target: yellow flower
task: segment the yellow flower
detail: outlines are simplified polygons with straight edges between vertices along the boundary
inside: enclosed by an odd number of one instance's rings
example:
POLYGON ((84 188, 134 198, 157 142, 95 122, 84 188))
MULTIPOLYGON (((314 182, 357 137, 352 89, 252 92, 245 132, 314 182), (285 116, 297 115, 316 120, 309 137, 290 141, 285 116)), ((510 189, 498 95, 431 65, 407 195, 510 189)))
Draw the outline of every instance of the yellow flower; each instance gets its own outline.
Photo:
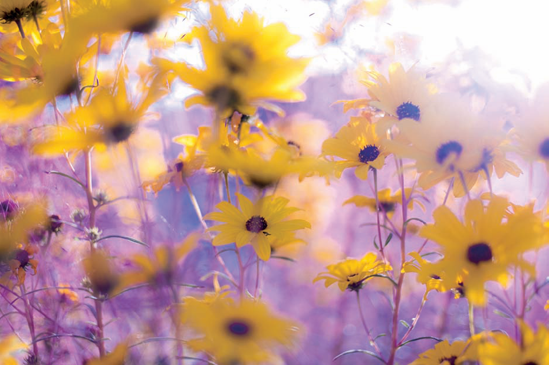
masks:
POLYGON ((445 272, 450 282, 457 282, 458 276, 464 276, 472 279, 467 281, 467 288, 465 295, 473 305, 485 306, 486 302, 484 287, 485 281, 497 281, 506 286, 508 279, 508 270, 511 265, 519 266, 535 277, 535 268, 520 257, 522 253, 540 247, 545 233, 540 219, 530 211, 524 209, 518 211, 504 219, 509 204, 506 199, 495 196, 485 209, 481 200, 471 200, 465 208, 464 223, 460 222, 447 206, 438 207, 433 214, 436 223, 424 226, 420 232, 421 236, 432 240, 441 246, 444 257, 434 265, 445 272))
POLYGON ((352 291, 357 291, 361 289, 366 281, 370 280, 376 275, 392 270, 390 265, 377 260, 377 257, 375 253, 368 253, 361 259, 349 258, 338 263, 327 266, 327 272, 320 273, 313 281, 313 283, 321 280, 325 280, 325 287, 328 287, 337 282, 341 291, 348 289, 352 291))
POLYGON ((125 80, 120 77, 115 94, 104 88, 97 92, 89 105, 79 108, 68 116, 69 126, 52 127, 46 131, 45 141, 36 143, 33 147, 33 152, 38 154, 49 155, 63 154, 67 151, 74 150, 87 150, 93 147, 103 152, 107 146, 125 142, 132 136, 150 105, 159 99, 163 94, 158 81, 153 81, 148 92, 139 103, 134 105, 129 99, 126 89, 125 80))
POLYGON ((427 300, 427 295, 431 290, 435 290, 439 292, 445 292, 449 289, 445 274, 439 266, 427 261, 416 252, 412 252, 408 254, 415 259, 414 260, 405 262, 402 271, 408 273, 410 272, 418 274, 417 281, 422 284, 426 285, 426 291, 424 296, 424 300, 427 300))
POLYGON ((544 307, 544 310, 549 310, 549 301, 548 299, 544 307))
POLYGON ((99 297, 103 297, 105 298, 116 291, 120 284, 120 276, 117 274, 112 266, 106 253, 98 250, 97 250, 84 259, 83 262, 84 269, 89 280, 89 287, 93 292, 94 296, 99 297))
POLYGON ((188 341, 189 347, 194 351, 205 352, 213 356, 216 363, 222 365, 227 365, 236 363, 243 364, 275 363, 273 359, 278 357, 273 353, 277 347, 290 346, 293 342, 295 336, 293 332, 294 324, 289 321, 273 315, 264 303, 245 300, 236 305, 232 300, 222 299, 211 303, 204 303, 197 301, 190 301, 185 303, 184 308, 187 320, 186 325, 198 335, 203 337, 188 341))
POLYGON ((522 341, 522 345, 519 345, 505 334, 501 333, 493 333, 493 341, 487 341, 479 345, 479 359, 482 365, 511 365, 520 364, 531 365, 535 364, 542 365, 549 364, 549 330, 543 324, 539 324, 537 333, 534 333, 532 329, 522 321, 520 325, 522 341))
MULTIPOLYGON (((198 302, 206 304, 210 304, 216 301, 224 298, 231 293, 229 284, 222 286, 219 284, 218 273, 214 273, 213 280, 214 292, 208 292, 204 293, 203 299, 199 299, 192 297, 184 297, 184 303, 193 302, 198 302)), ((182 311, 181 319, 184 323, 187 321, 186 316, 186 312, 182 311)))
POLYGON ((3 23, 7 23, 16 22, 21 29, 21 20, 27 17, 29 13, 29 6, 34 0, 3 0, 0 4, 0 19, 3 23))
POLYGON ((538 160, 544 162, 549 170, 549 126, 546 121, 545 117, 549 111, 549 107, 546 101, 549 94, 549 84, 546 84, 541 87, 538 90, 532 104, 526 110, 524 114, 516 124, 514 130, 519 143, 520 151, 523 157, 530 161, 538 160))
POLYGON ((102 358, 94 358, 89 360, 85 362, 85 365, 124 365, 126 358, 128 350, 127 344, 123 343, 118 345, 117 345, 115 349, 110 353, 102 358))
MULTIPOLYGON (((435 345, 433 349, 428 350, 419 355, 418 359, 414 361, 411 365, 456 365, 463 364, 467 361, 474 360, 476 356, 475 352, 476 348, 470 340, 466 342, 462 341, 455 341, 451 344, 446 340, 445 340, 435 345)), ((512 364, 518 364, 517 362, 512 364)))
MULTIPOLYGON (((385 213, 390 218, 395 211, 396 205, 402 203, 402 194, 400 190, 393 195, 391 195, 391 189, 384 189, 379 191, 378 192, 378 199, 380 207, 380 211, 385 213)), ((377 207, 376 199, 367 197, 366 196, 356 195, 344 202, 343 205, 354 203, 356 207, 368 207, 371 211, 375 212, 377 207)), ((409 209, 413 209, 414 202, 420 205, 424 209, 423 204, 415 199, 411 198, 412 188, 405 188, 405 192, 406 196, 409 201, 408 206, 409 209)))
POLYGON ((248 115, 254 115, 258 106, 281 112, 279 108, 272 105, 266 100, 289 101, 300 101, 305 99, 305 95, 296 88, 305 81, 304 71, 309 61, 308 59, 294 59, 287 56, 288 48, 299 41, 299 37, 290 33, 282 22, 264 26, 264 20, 254 13, 245 11, 239 21, 229 18, 221 5, 210 4, 211 19, 208 25, 195 28, 184 38, 190 42, 196 39, 200 44, 206 69, 195 69, 183 63, 176 63, 159 59, 155 61, 161 68, 174 71, 182 80, 202 93, 186 100, 186 107, 196 104, 209 105, 215 107, 220 117, 229 117, 235 111, 248 115))
POLYGON ((375 132, 375 126, 368 119, 361 117, 351 117, 351 121, 340 129, 334 137, 323 142, 322 149, 322 156, 335 156, 344 160, 336 162, 336 177, 340 177, 343 169, 356 167, 355 171, 355 175, 362 180, 366 180, 370 168, 380 169, 383 167, 387 153, 382 145, 381 140, 375 132))
POLYGON ((19 350, 27 348, 27 345, 22 342, 18 339, 16 335, 10 335, 0 340, 0 362, 4 365, 17 365, 19 364, 16 358, 12 356, 13 353, 19 350))
POLYGON ((282 197, 267 196, 254 203, 243 195, 237 193, 240 210, 227 202, 221 202, 215 207, 222 212, 213 212, 206 215, 203 219, 218 221, 225 224, 213 226, 208 230, 221 232, 211 241, 214 246, 226 245, 235 242, 238 248, 250 243, 260 259, 267 261, 271 255, 271 247, 269 243, 269 236, 274 236, 273 238, 285 237, 290 232, 306 228, 310 228, 310 224, 304 220, 297 219, 285 220, 287 216, 299 209, 287 207, 289 200, 282 197))
POLYGON ((64 297, 65 298, 69 299, 70 301, 77 302, 79 297, 78 298, 78 294, 70 289, 70 285, 61 283, 57 286, 60 287, 65 288, 67 289, 57 289, 58 293, 64 297))
POLYGON ((47 221, 47 216, 43 207, 36 203, 32 206, 26 207, 23 209, 19 208, 22 212, 13 212, 6 222, 4 222, 5 211, 3 207, 0 206, 1 211, 0 212, 0 260, 11 259, 9 255, 18 249, 18 245, 28 242, 29 232, 32 229, 42 225, 47 221))
POLYGON ((24 247, 22 245, 11 254, 11 260, 9 260, 8 264, 13 273, 17 278, 16 285, 23 285, 26 277, 26 272, 29 268, 33 270, 33 275, 36 275, 37 271, 38 261, 34 259, 34 255, 39 251, 38 248, 27 243, 24 247))
POLYGON ((195 248, 199 238, 199 234, 192 233, 179 245, 175 249, 165 246, 160 246, 154 250, 154 258, 144 254, 138 254, 133 256, 129 261, 139 269, 133 270, 121 275, 121 286, 126 287, 136 284, 146 282, 154 286, 167 285, 172 285, 175 277, 178 263, 191 251, 195 248))

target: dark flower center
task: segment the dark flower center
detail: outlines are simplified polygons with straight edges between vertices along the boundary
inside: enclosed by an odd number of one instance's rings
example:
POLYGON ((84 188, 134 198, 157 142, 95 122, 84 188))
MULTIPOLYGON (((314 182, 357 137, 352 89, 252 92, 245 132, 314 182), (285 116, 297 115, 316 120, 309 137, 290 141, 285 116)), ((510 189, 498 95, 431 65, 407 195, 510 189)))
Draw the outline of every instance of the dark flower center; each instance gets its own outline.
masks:
POLYGON ((130 29, 130 31, 143 34, 149 34, 153 32, 156 28, 158 25, 159 21, 157 17, 152 17, 140 23, 133 25, 130 29))
POLYGON ((493 256, 492 251, 489 245, 483 242, 470 245, 467 252, 467 259, 472 263, 477 265, 483 262, 487 262, 492 260, 493 256))
POLYGON ((380 152, 377 146, 373 145, 367 145, 367 146, 361 149, 358 156, 359 156, 359 160, 363 163, 367 163, 376 160, 380 153, 380 152))
POLYGON ((30 257, 29 253, 25 250, 21 249, 17 249, 19 250, 16 250, 14 255, 14 259, 20 262, 20 267, 24 269, 29 263, 30 261, 30 257))
POLYGON ((415 105, 410 102, 406 102, 397 107, 396 112, 397 115, 399 120, 406 119, 404 118, 409 118, 419 122, 420 120, 420 111, 419 107, 415 105))
POLYGON ((539 365, 535 362, 531 361, 528 362, 523 364, 524 365, 539 365))
POLYGON ((441 278, 439 275, 433 274, 429 277, 433 278, 431 279, 440 280, 441 278))
POLYGON ((71 77, 69 81, 59 90, 58 96, 68 96, 74 93, 78 95, 80 92, 79 80, 75 77, 71 77))
POLYGON ((175 164, 176 171, 180 173, 183 169, 184 165, 184 163, 180 161, 175 164))
POLYGON ((0 220, 8 220, 13 219, 14 216, 17 209, 17 204, 13 201, 8 199, 1 202, 0 203, 0 220))
POLYGON ((389 212, 391 212, 395 210, 395 203, 389 202, 379 202, 380 208, 381 208, 380 211, 389 212))
POLYGON ((459 157, 462 152, 463 148, 462 148, 461 144, 455 141, 451 141, 442 145, 437 149, 436 156, 436 160, 441 166, 451 154, 455 154, 459 157))
POLYGON ((113 142, 118 143, 125 141, 129 138, 134 131, 134 125, 122 121, 117 123, 113 126, 108 129, 109 137, 113 142))
POLYGON ((483 151, 481 161, 477 167, 472 170, 474 172, 480 171, 481 170, 486 169, 488 164, 492 163, 494 158, 491 151, 487 149, 483 149, 483 151))
POLYGON ((230 323, 229 323, 227 327, 229 331, 229 332, 237 336, 245 336, 249 333, 251 328, 250 327, 247 323, 240 321, 234 321, 230 323))
POLYGON ((447 362, 451 365, 455 365, 456 363, 457 358, 456 356, 452 356, 450 357, 446 357, 439 359, 439 363, 442 364, 445 362, 447 362))
POLYGON ((258 233, 264 230, 268 227, 268 225, 266 221, 263 217, 259 216, 252 216, 246 223, 246 228, 249 232, 258 233))
POLYGON ((539 148, 539 151, 542 157, 546 159, 549 159, 549 138, 546 138, 541 144, 539 148))
POLYGON ((48 229, 53 233, 58 233, 61 229, 63 225, 62 221, 61 223, 61 218, 57 215, 51 215, 49 218, 49 225, 48 229))
POLYGON ((216 105, 218 109, 222 111, 228 108, 236 109, 240 102, 240 96, 238 92, 232 88, 225 86, 218 86, 213 89, 207 94, 208 99, 216 105))

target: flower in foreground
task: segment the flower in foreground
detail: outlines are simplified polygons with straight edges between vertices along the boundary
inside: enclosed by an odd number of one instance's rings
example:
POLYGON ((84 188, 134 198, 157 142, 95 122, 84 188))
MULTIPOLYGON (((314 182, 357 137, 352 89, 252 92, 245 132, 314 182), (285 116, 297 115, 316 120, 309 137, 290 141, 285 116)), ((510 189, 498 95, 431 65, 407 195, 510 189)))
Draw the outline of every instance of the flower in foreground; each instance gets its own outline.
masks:
POLYGON ((128 347, 126 343, 121 343, 110 353, 102 358, 94 358, 89 360, 85 362, 85 365, 124 365, 128 351, 128 347))
POLYGON ((462 341, 455 341, 451 344, 446 340, 445 340, 435 345, 433 349, 428 350, 420 354, 418 359, 414 361, 411 365, 457 365, 462 364, 466 361, 474 360, 476 347, 472 341, 470 340, 466 342, 462 341))
POLYGON ((221 117, 228 117, 235 111, 248 115, 254 115, 258 106, 278 111, 278 107, 272 105, 266 100, 289 101, 300 101, 305 99, 305 94, 296 88, 305 81, 304 71, 309 61, 308 59, 295 59, 287 56, 288 48, 299 42, 299 37, 290 33, 282 22, 264 26, 264 20, 255 13, 245 11, 239 21, 229 18, 221 5, 211 5, 210 9, 212 16, 208 25, 194 28, 184 39, 190 42, 197 39, 201 46, 206 69, 195 69, 183 63, 175 63, 165 60, 155 60, 162 69, 174 71, 177 76, 201 93, 186 100, 186 107, 196 104, 214 106, 221 117))
POLYGON ((424 284, 426 287, 426 291, 424 296, 424 300, 427 300, 427 295, 431 290, 435 290, 439 292, 446 292, 449 288, 445 273, 437 265, 426 260, 417 252, 412 252, 408 254, 413 257, 414 260, 405 262, 402 271, 407 273, 409 272, 418 274, 417 279, 418 282, 424 284))
POLYGON ((340 177, 344 169, 356 167, 355 171, 355 175, 362 180, 366 180, 370 168, 380 169, 383 167, 387 153, 381 143, 381 138, 375 133, 375 125, 370 122, 367 118, 361 117, 352 117, 350 122, 339 130, 334 137, 326 140, 322 146, 322 155, 337 157, 343 160, 336 161, 336 177, 340 177))
POLYGON ((435 264, 439 268, 445 272, 450 282, 457 282, 458 277, 462 276, 469 278, 465 294, 472 304, 482 306, 486 304, 484 285, 488 281, 497 281, 505 286, 508 281, 508 269, 514 265, 527 271, 530 275, 535 276, 535 268, 521 257, 521 253, 541 247, 545 234, 541 220, 529 209, 519 209, 512 214, 506 213, 510 203, 505 198, 494 196, 486 208, 480 200, 472 200, 466 205, 463 224, 446 206, 438 207, 433 214, 435 223, 424 226, 420 231, 420 235, 437 243, 442 247, 444 258, 435 264))
POLYGON ((328 287, 335 283, 337 283, 341 291, 348 289, 352 291, 357 291, 361 289, 365 282, 382 273, 392 270, 392 267, 388 264, 378 260, 376 254, 369 252, 361 259, 349 258, 338 263, 327 266, 327 272, 320 273, 313 281, 313 283, 321 280, 325 280, 325 287, 328 287))
POLYGON ((224 223, 209 228, 209 230, 219 232, 214 238, 212 244, 216 246, 224 245, 235 242, 238 248, 250 243, 260 259, 267 261, 271 255, 271 247, 269 241, 269 236, 276 238, 285 238, 291 232, 301 229, 310 228, 310 223, 304 220, 298 219, 284 220, 291 214, 300 209, 287 206, 289 200, 282 197, 267 196, 254 203, 243 195, 237 193, 240 210, 228 202, 221 202, 216 207, 221 212, 213 212, 206 215, 203 219, 216 221, 224 223))
POLYGON ((221 365, 240 364, 276 363, 274 359, 278 358, 274 353, 277 347, 289 346, 293 343, 295 335, 294 330, 294 323, 273 315, 265 303, 245 300, 238 304, 229 299, 219 299, 211 303, 196 301, 187 301, 184 306, 186 325, 201 337, 188 341, 189 347, 195 351, 208 353, 214 357, 216 363, 221 365))

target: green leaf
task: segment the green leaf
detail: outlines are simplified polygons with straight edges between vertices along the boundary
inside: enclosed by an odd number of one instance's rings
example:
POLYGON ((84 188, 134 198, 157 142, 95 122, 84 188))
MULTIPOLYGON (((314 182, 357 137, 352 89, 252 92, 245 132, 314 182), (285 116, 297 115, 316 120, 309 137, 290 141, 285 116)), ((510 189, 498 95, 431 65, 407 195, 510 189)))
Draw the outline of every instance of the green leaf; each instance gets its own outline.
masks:
POLYGON ((394 234, 390 233, 385 242, 385 245, 383 246, 387 247, 388 243, 389 244, 393 237, 393 235, 394 234))
POLYGON ((410 328, 410 326, 406 321, 402 320, 400 320, 400 323, 407 328, 410 328))
POLYGON ((386 364, 386 363, 384 360, 374 353, 370 351, 361 349, 356 349, 352 350, 349 350, 342 353, 334 357, 333 361, 334 361, 343 356, 355 353, 363 353, 371 356, 377 359, 383 363, 386 364))
POLYGON ((375 236, 373 242, 374 245, 377 250, 379 250, 379 247, 376 242, 376 237, 378 236, 375 236))
POLYGON ((430 336, 423 336, 425 337, 420 337, 413 339, 407 341, 398 346, 398 348, 400 348, 412 342, 413 342, 426 339, 430 339, 434 340, 438 342, 442 342, 443 341, 442 339, 430 336))
POLYGON ((372 277, 376 277, 388 279, 395 287, 399 285, 391 278, 385 275, 377 274, 373 274, 375 275, 370 275, 365 278, 364 280, 365 280, 372 277))
POLYGON ((503 318, 512 319, 513 317, 502 311, 496 309, 492 312, 497 315, 503 317, 503 318))
POLYGON ((410 219, 406 220, 404 224, 406 225, 411 221, 418 221, 424 224, 425 225, 427 225, 427 223, 421 219, 417 218, 408 218, 410 219))
POLYGON ((382 337, 388 336, 387 335, 386 333, 382 333, 378 335, 373 339, 374 342, 378 339, 382 337))
POLYGON ((271 256, 271 258, 275 259, 279 259, 288 261, 296 263, 295 262, 297 261, 293 259, 288 257, 280 256, 271 256))
POLYGON ((130 237, 118 235, 111 235, 107 236, 101 237, 94 242, 97 242, 112 238, 118 238, 130 241, 137 244, 142 245, 146 247, 150 247, 147 244, 141 241, 130 237))
POLYGON ((85 185, 81 182, 75 178, 68 175, 64 173, 57 171, 51 170, 53 171, 45 171, 46 174, 52 174, 62 176, 71 180, 79 185, 84 189, 85 189, 85 185))

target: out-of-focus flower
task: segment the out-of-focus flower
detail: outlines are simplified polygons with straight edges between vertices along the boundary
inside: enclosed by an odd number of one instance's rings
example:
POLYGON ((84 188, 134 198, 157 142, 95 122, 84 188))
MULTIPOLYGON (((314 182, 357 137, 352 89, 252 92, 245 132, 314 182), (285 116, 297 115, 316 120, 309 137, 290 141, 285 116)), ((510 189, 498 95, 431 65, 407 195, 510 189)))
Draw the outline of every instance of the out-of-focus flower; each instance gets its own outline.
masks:
POLYGON ((186 325, 198 335, 203 337, 187 341, 189 347, 195 351, 208 353, 213 356, 216 363, 222 365, 227 365, 237 363, 242 364, 277 363, 275 352, 279 347, 292 345, 295 335, 293 331, 294 323, 273 315, 264 303, 245 300, 236 305, 232 300, 222 299, 211 303, 204 303, 197 301, 190 301, 185 303, 184 308, 186 315, 186 325))
POLYGON ((69 126, 51 127, 45 141, 36 143, 33 147, 33 153, 48 155, 59 155, 71 150, 87 150, 94 147, 102 151, 109 145, 117 144, 126 141, 131 137, 150 105, 163 95, 159 82, 153 82, 149 91, 138 104, 133 104, 128 97, 124 78, 120 77, 115 94, 105 89, 101 89, 94 97, 88 106, 78 108, 75 112, 69 115, 69 126))
POLYGON ((18 248, 18 245, 27 243, 29 238, 29 232, 33 229, 41 225, 43 225, 47 218, 44 208, 40 206, 37 202, 35 205, 24 207, 8 222, 2 222, 0 218, 0 260, 11 259, 10 255, 18 248))
POLYGON ((549 301, 548 299, 544 307, 545 310, 549 310, 549 301))
POLYGON ((228 202, 221 202, 215 207, 222 212, 213 212, 206 215, 203 219, 218 221, 225 224, 213 226, 208 230, 221 232, 211 241, 214 246, 236 243, 237 247, 251 244, 260 259, 267 261, 271 255, 271 247, 269 243, 269 236, 280 237, 286 237, 288 233, 305 228, 310 228, 309 222, 299 219, 284 220, 298 208, 287 207, 289 200, 282 197, 267 196, 254 203, 242 194, 237 194, 241 211, 228 202))
POLYGON ((16 358, 11 355, 18 350, 26 349, 27 345, 19 340, 16 335, 13 334, 6 337, 0 341, 0 362, 5 365, 17 365, 19 364, 16 358))
POLYGON ((38 252, 38 248, 29 244, 24 245, 26 246, 21 246, 11 253, 11 258, 8 263, 12 272, 17 278, 17 285, 21 285, 24 283, 26 276, 26 272, 28 269, 32 269, 35 276, 37 272, 38 260, 34 259, 34 255, 38 252))
POLYGON ((486 341, 478 346, 480 364, 487 365, 538 364, 545 364, 549 363, 549 331, 545 325, 539 324, 537 333, 534 333, 532 329, 524 322, 520 322, 522 343, 519 345, 512 339, 505 334, 501 333, 495 333, 492 335, 493 341, 486 341))
POLYGON ((19 28, 21 29, 22 35, 24 38, 24 34, 22 31, 22 26, 21 21, 28 16, 30 11, 29 6, 35 1, 31 0, 3 0, 0 4, 0 19, 4 23, 9 23, 16 22, 19 28))
POLYGON ((319 274, 313 281, 313 283, 321 280, 325 280, 325 287, 329 287, 335 283, 337 283, 341 291, 348 289, 352 291, 359 291, 367 281, 378 275, 386 272, 392 270, 391 265, 378 260, 376 254, 369 252, 361 259, 349 258, 338 263, 326 267, 328 271, 319 274))
POLYGON ((72 287, 68 284, 65 284, 61 283, 57 286, 62 288, 64 289, 57 289, 57 292, 64 298, 69 300, 73 302, 77 302, 79 298, 77 293, 70 289, 72 287))
POLYGON ((344 169, 356 167, 355 171, 355 175, 362 180, 366 180, 370 168, 380 169, 383 167, 387 153, 381 142, 381 138, 376 134, 375 127, 368 119, 361 117, 351 117, 351 121, 340 129, 334 137, 323 142, 322 149, 322 156, 334 156, 344 160, 336 162, 336 177, 340 177, 344 169))
POLYGON ((485 209, 481 200, 472 200, 466 205, 463 224, 446 206, 439 207, 432 213, 436 223, 424 226, 420 232, 421 236, 432 240, 442 246, 443 259, 434 264, 446 273, 448 281, 457 282, 458 276, 463 275, 472 279, 467 281, 466 297, 474 305, 484 306, 486 302, 484 286, 487 281, 497 281, 503 285, 507 284, 509 275, 508 270, 511 265, 515 265, 527 271, 530 275, 535 276, 535 268, 521 257, 521 253, 541 247, 545 234, 540 218, 528 210, 521 210, 507 217, 506 221, 502 221, 509 205, 506 199, 494 196, 485 209))
POLYGON ((303 72, 310 60, 306 59, 294 59, 287 56, 287 49, 299 41, 299 37, 288 32, 285 24, 279 23, 264 26, 264 21, 256 14, 248 11, 244 12, 240 21, 229 18, 221 5, 210 4, 211 19, 208 25, 195 28, 184 38, 188 41, 198 40, 201 46, 206 69, 195 69, 183 63, 175 63, 157 58, 156 62, 162 69, 174 71, 178 77, 202 93, 186 100, 186 107, 197 104, 214 106, 220 118, 229 117, 235 111, 248 115, 254 115, 258 106, 281 113, 279 108, 267 102, 267 100, 288 101, 304 101, 305 95, 296 88, 307 79, 303 72))
POLYGON ((115 291, 119 287, 120 281, 120 275, 116 273, 109 260, 105 252, 97 250, 89 255, 83 262, 85 271, 90 284, 89 287, 97 297, 107 297, 115 291))
MULTIPOLYGON (((394 214, 397 204, 402 203, 402 194, 400 190, 393 195, 391 195, 391 189, 384 189, 379 191, 378 192, 378 199, 380 207, 379 211, 384 212, 390 218, 394 214)), ((366 196, 356 195, 344 202, 343 205, 354 203, 356 207, 368 207, 372 212, 376 212, 377 204, 376 199, 367 197, 366 196)), ((412 188, 405 188, 406 199, 408 200, 408 208, 413 210, 414 203, 419 204, 424 209, 423 204, 416 199, 411 198, 412 188)))
POLYGON ((179 245, 173 249, 167 246, 163 246, 157 247, 154 251, 154 257, 149 257, 148 255, 140 254, 135 255, 129 260, 133 265, 137 266, 138 270, 133 270, 121 275, 121 286, 125 287, 136 284, 146 282, 154 286, 167 285, 172 285, 175 277, 178 263, 191 251, 195 248, 200 235, 196 233, 192 233, 179 245))
MULTIPOLYGON (((193 302, 198 302, 206 304, 210 304, 216 301, 224 298, 231 293, 229 285, 220 286, 219 282, 218 273, 214 273, 213 280, 214 292, 208 292, 204 293, 203 299, 198 299, 194 297, 184 297, 184 303, 193 302)), ((187 312, 183 311, 181 318, 183 322, 187 321, 185 316, 187 312)))
POLYGON ((424 259, 416 252, 412 252, 408 254, 413 257, 415 260, 405 262, 402 271, 407 273, 410 272, 417 273, 417 281, 426 286, 426 291, 424 296, 424 300, 427 300, 427 295, 431 290, 435 290, 439 292, 445 292, 449 289, 445 274, 440 267, 424 259))
POLYGON ((463 364, 467 361, 475 360, 476 356, 476 347, 471 340, 467 341, 455 341, 450 344, 447 339, 436 344, 433 349, 428 350, 420 354, 418 359, 414 361, 411 365, 456 365, 463 364))
POLYGON ((127 355, 128 351, 128 347, 126 343, 122 343, 118 345, 113 351, 107 355, 101 358, 96 358, 90 359, 85 362, 85 365, 124 365, 127 355))

